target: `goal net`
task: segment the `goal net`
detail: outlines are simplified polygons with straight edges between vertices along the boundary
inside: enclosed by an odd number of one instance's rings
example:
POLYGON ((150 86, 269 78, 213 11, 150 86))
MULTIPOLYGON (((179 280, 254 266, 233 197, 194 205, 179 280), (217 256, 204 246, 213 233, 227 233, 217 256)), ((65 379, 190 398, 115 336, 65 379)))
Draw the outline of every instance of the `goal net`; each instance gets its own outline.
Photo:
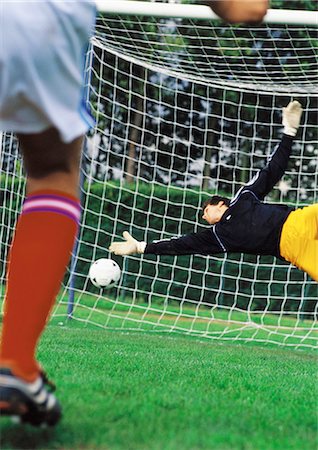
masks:
MULTIPOLYGON (((316 129, 317 106, 316 35, 317 29, 314 23, 301 24, 301 12, 288 24, 270 23, 254 26, 227 26, 217 19, 197 17, 192 7, 190 19, 175 5, 164 5, 159 17, 128 11, 117 14, 110 12, 112 6, 131 2, 98 2, 105 6, 98 16, 96 29, 86 60, 86 99, 96 120, 95 128, 87 136, 82 162, 82 225, 53 319, 61 322, 67 315, 83 323, 109 329, 163 333, 182 333, 203 338, 247 342, 273 343, 304 348, 317 346, 317 311, 318 285, 306 275, 288 264, 272 257, 240 254, 177 256, 147 256, 113 257, 122 268, 122 277, 117 287, 107 291, 100 291, 90 283, 87 275, 91 264, 96 259, 109 256, 107 249, 112 241, 122 239, 122 232, 128 230, 137 240, 154 241, 198 231, 206 227, 201 218, 201 205, 210 195, 217 194, 231 198, 265 163, 282 136, 281 108, 293 99, 299 99, 304 109, 302 124, 296 137, 287 173, 265 200, 270 203, 283 203, 298 207, 318 202, 318 153, 316 129)), ((6 256, 12 232, 24 193, 16 141, 11 135, 3 134, 1 164, 1 277, 4 285, 6 256)))

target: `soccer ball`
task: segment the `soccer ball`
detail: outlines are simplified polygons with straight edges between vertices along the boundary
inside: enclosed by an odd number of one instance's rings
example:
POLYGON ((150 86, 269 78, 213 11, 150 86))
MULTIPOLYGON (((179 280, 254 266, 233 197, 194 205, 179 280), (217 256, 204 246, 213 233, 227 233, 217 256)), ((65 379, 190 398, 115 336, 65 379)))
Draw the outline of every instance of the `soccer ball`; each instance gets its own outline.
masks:
POLYGON ((102 258, 95 261, 91 266, 89 272, 89 276, 91 281, 96 287, 101 288, 110 288, 114 286, 119 280, 121 275, 121 270, 117 263, 111 259, 102 258))

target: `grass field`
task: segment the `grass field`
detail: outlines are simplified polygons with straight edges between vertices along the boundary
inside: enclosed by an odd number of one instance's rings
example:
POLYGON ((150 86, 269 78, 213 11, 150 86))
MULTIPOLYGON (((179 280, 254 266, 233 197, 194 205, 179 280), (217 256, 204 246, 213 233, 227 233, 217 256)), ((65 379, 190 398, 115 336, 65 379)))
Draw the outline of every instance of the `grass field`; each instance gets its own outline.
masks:
MULTIPOLYGON (((111 298, 108 294, 94 295, 83 293, 75 296, 74 311, 74 317, 85 323, 93 324, 97 327, 104 327, 108 329, 119 329, 125 331, 135 330, 159 333, 163 332, 189 334, 202 338, 219 339, 226 341, 249 342, 264 344, 264 343, 298 347, 302 349, 309 348, 317 348, 318 338, 317 321, 309 320, 303 320, 300 312, 290 311, 282 314, 278 311, 249 311, 223 306, 196 304, 187 302, 159 301, 155 299, 148 303, 139 299, 121 298, 111 298)), ((60 299, 54 313, 56 323, 64 321, 67 314, 67 306, 66 299, 60 299)))
POLYGON ((81 327, 76 321, 65 326, 50 325, 42 339, 39 354, 41 361, 58 386, 58 396, 63 404, 64 418, 54 430, 35 429, 29 426, 15 425, 6 418, 1 418, 1 449, 37 449, 164 450, 229 449, 260 450, 264 449, 299 450, 317 449, 317 360, 313 352, 296 351, 284 348, 265 348, 250 345, 224 344, 213 341, 201 341, 187 337, 170 337, 160 335, 112 332, 81 327))

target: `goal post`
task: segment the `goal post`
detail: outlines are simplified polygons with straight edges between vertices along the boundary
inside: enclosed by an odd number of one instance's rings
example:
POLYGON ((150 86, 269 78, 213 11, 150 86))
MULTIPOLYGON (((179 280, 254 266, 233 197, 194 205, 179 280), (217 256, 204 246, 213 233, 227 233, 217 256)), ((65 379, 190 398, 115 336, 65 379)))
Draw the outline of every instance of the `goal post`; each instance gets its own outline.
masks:
MULTIPOLYGON (((318 284, 290 265, 271 257, 237 254, 164 257, 145 256, 113 257, 123 270, 118 287, 108 291, 99 291, 88 279, 89 267, 94 260, 109 256, 107 249, 112 241, 122 239, 122 231, 129 231, 136 239, 149 241, 174 237, 204 229, 205 225, 201 219, 201 204, 210 195, 219 194, 231 197, 263 166, 279 141, 282 133, 281 110, 291 99, 299 99, 304 109, 302 124, 296 137, 287 173, 265 200, 270 203, 284 203, 299 207, 318 202, 317 93, 316 57, 317 53, 316 25, 311 13, 300 20, 301 13, 290 18, 278 11, 269 11, 265 23, 249 27, 225 25, 212 14, 210 8, 197 5, 162 4, 150 2, 98 1, 100 12, 87 56, 86 77, 87 102, 97 120, 94 129, 88 134, 82 160, 82 222, 72 262, 66 276, 52 320, 62 321, 69 314, 73 319, 89 325, 112 330, 164 333, 180 333, 207 339, 235 342, 273 344, 311 349, 317 347, 318 284)), ((5 261, 11 234, 25 192, 16 141, 11 135, 3 134, 1 160, 1 224, 2 228, 1 281, 5 281, 5 261)))

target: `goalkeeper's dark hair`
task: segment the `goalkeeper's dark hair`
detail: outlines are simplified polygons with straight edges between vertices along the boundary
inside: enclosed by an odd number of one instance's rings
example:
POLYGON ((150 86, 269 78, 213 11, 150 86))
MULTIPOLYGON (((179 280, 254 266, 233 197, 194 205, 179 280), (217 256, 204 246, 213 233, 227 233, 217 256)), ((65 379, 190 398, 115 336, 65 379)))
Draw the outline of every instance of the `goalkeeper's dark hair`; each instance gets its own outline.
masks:
POLYGON ((221 200, 228 208, 230 204, 230 199, 227 198, 222 196, 216 195, 214 195, 208 199, 203 203, 202 208, 203 214, 205 210, 205 208, 209 205, 217 205, 221 200))

